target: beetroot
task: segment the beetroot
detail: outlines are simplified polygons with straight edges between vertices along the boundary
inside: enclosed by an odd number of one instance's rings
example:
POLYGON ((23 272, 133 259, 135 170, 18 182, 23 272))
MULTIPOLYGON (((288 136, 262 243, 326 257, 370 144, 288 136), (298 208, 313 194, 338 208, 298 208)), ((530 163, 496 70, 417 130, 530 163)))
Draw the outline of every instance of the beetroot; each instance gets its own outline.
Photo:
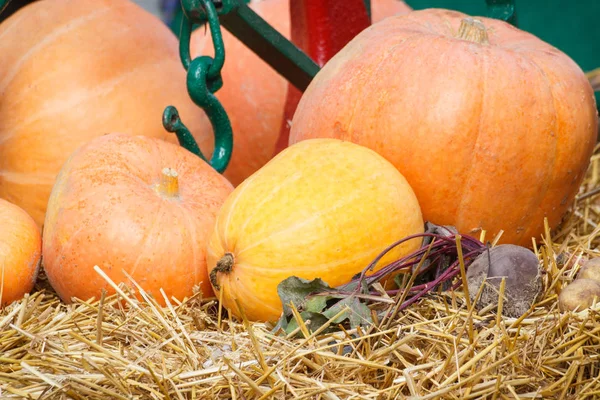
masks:
POLYGON ((483 252, 472 262, 467 271, 468 291, 473 302, 480 289, 481 285, 485 283, 482 293, 476 305, 477 310, 492 304, 497 305, 502 278, 505 277, 505 284, 502 314, 509 317, 519 317, 529 310, 538 298, 542 290, 541 268, 537 257, 532 251, 520 246, 509 244, 503 244, 488 249, 483 252))

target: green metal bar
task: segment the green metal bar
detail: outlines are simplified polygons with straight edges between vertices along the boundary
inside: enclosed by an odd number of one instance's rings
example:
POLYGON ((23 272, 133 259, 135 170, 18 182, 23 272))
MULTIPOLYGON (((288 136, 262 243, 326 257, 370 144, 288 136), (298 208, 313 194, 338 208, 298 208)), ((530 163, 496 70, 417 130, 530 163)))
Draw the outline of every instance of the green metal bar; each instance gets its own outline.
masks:
POLYGON ((515 0, 486 0, 488 11, 488 17, 503 20, 511 24, 516 27, 518 26, 516 9, 515 0))
POLYGON ((291 83, 303 92, 320 69, 318 65, 302 51, 282 35, 249 7, 241 0, 222 0, 223 5, 219 11, 221 24, 229 31, 291 83))

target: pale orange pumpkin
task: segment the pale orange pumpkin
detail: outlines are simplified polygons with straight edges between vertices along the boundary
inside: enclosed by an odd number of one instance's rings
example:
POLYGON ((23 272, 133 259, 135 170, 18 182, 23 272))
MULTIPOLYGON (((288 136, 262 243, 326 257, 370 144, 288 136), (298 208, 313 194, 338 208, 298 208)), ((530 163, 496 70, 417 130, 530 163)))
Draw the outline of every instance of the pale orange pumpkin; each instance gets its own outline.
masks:
POLYGON ((0 24, 0 166, 0 196, 20 206, 31 215, 38 224, 42 224, 49 195, 59 169, 72 151, 88 140, 113 131, 162 138, 176 143, 176 137, 162 127, 162 113, 167 105, 176 106, 203 150, 212 151, 213 142, 211 130, 204 130, 200 120, 203 113, 189 98, 186 87, 186 73, 179 58, 177 37, 157 18, 129 0, 45 0, 35 2, 21 9, 0 24))
POLYGON ((413 12, 407 16, 390 17, 362 32, 326 64, 307 89, 295 113, 289 144, 312 138, 338 138, 355 142, 373 149, 395 165, 413 187, 421 205, 425 219, 437 224, 454 224, 461 233, 476 234, 482 229, 486 230, 488 240, 504 229, 500 242, 530 246, 533 238, 542 235, 546 216, 551 228, 555 228, 572 201, 584 177, 596 139, 598 120, 592 89, 583 72, 568 56, 534 36, 499 20, 483 18, 475 20, 460 12, 433 9, 413 12))
POLYGON ((39 271, 42 244, 40 231, 34 220, 21 208, 5 200, 0 199, 0 305, 4 306, 20 299, 34 287, 39 271))
POLYGON ((94 269, 96 265, 116 283, 131 284, 124 270, 146 291, 153 295, 161 304, 165 304, 159 289, 163 289, 167 296, 179 299, 193 295, 195 285, 201 289, 205 298, 213 294, 207 276, 205 250, 219 208, 233 188, 231 184, 204 161, 181 147, 155 138, 117 134, 110 134, 89 141, 73 153, 60 172, 50 198, 43 231, 43 265, 51 285, 66 303, 74 297, 86 300, 93 296, 99 298, 102 288, 110 294, 115 292, 105 279, 94 269))
MULTIPOLYGON (((224 85, 216 94, 226 110, 231 121, 234 135, 234 147, 231 160, 224 175, 236 186, 266 163, 273 155, 284 116, 284 108, 289 83, 265 62, 225 29, 221 29, 226 52, 226 60, 222 73, 224 85)), ((252 0, 249 6, 283 35, 290 39, 290 25, 289 0, 252 0)), ((373 0, 372 5, 372 13, 373 21, 378 21, 388 16, 411 11, 409 7, 401 0, 373 0)), ((209 30, 200 27, 192 34, 191 51, 194 56, 203 55, 214 56, 212 38, 209 30)), ((201 131, 212 130, 209 119, 204 116, 201 131)))
MULTIPOLYGON (((249 320, 275 321, 283 311, 277 292, 277 285, 291 275, 306 279, 320 278, 333 287, 347 282, 366 267, 381 251, 394 242, 407 236, 423 232, 424 226, 419 204, 412 189, 401 174, 387 161, 372 150, 352 143, 331 139, 316 139, 303 142, 285 149, 235 189, 219 211, 207 252, 207 263, 216 297, 222 299, 223 305, 235 315, 240 316, 236 300, 241 304, 249 320)), ((388 253, 377 265, 375 270, 419 247, 422 239, 411 239, 388 253)))

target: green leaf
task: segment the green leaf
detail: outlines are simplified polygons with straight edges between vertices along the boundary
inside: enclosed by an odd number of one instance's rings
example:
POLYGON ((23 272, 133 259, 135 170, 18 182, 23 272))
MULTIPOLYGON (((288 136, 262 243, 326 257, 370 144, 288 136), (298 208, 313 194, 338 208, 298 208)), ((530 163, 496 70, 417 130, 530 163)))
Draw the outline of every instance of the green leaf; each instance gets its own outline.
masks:
MULTIPOLYGON (((332 324, 336 325, 348 319, 351 329, 358 326, 372 324, 370 309, 355 296, 338 294, 339 290, 330 287, 327 283, 320 279, 307 280, 293 276, 281 282, 278 286, 278 294, 283 306, 283 313, 274 329, 276 331, 281 328, 288 335, 300 326, 293 314, 291 305, 293 303, 310 332, 318 329, 331 320, 332 324), (333 320, 331 319, 343 310, 343 313, 333 320)), ((336 327, 328 327, 324 332, 331 332, 336 327)))
POLYGON ((290 306, 291 302, 299 310, 303 309, 307 300, 308 295, 315 293, 320 293, 326 291, 334 291, 326 282, 319 278, 308 280, 292 276, 279 283, 277 291, 283 306, 284 314, 288 316, 292 315, 292 309, 290 306))
POLYGON ((319 312, 325 307, 327 299, 323 296, 316 296, 309 299, 308 295, 312 293, 319 293, 334 290, 325 282, 319 278, 311 280, 302 279, 295 276, 291 276, 279 283, 277 291, 283 307, 283 313, 274 329, 275 332, 280 328, 288 333, 294 330, 298 325, 296 324, 293 329, 288 329, 289 318, 293 319, 292 309, 289 304, 293 304, 300 311, 305 308, 305 304, 309 301, 309 311, 315 312, 319 312))
POLYGON ((331 322, 339 323, 347 318, 349 320, 351 328, 355 328, 361 325, 363 326, 373 324, 370 309, 355 296, 349 296, 338 301, 324 313, 328 320, 332 318, 345 309, 345 312, 339 317, 331 322))
POLYGON ((314 313, 320 313, 325 309, 327 305, 327 301, 333 298, 332 296, 311 296, 306 300, 304 310, 314 313))

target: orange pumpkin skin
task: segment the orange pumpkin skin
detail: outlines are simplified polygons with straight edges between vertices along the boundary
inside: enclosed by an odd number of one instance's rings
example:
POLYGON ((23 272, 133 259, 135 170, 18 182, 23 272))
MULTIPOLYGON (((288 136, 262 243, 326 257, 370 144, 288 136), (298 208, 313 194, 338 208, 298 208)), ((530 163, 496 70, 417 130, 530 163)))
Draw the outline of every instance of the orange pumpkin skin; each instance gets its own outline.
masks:
MULTIPOLYGON (((314 139, 286 148, 234 190, 220 210, 208 245, 207 256, 208 271, 214 275, 213 287, 217 298, 222 299, 223 306, 239 317, 236 298, 241 304, 248 319, 258 321, 273 321, 280 317, 282 307, 277 291, 277 284, 292 275, 306 279, 320 278, 333 287, 348 282, 357 273, 361 272, 381 251, 397 240, 423 231, 424 225, 418 202, 413 191, 402 175, 386 160, 368 148, 333 139, 314 139), (227 260, 227 253, 234 258, 229 272, 213 272, 220 260, 227 260)), ((376 266, 376 270, 420 247, 421 239, 411 239, 389 252, 376 266)))
POLYGON ((38 227, 34 220, 21 208, 0 198, 0 305, 4 306, 20 299, 34 287, 38 274, 41 255, 41 235, 38 227))
MULTIPOLYGON (((591 87, 580 68, 566 55, 535 37, 498 20, 480 18, 487 30, 488 43, 458 38, 459 26, 466 15, 454 11, 431 9, 386 19, 362 32, 327 64, 309 86, 298 107, 293 120, 289 144, 316 137, 328 137, 349 140, 375 150, 395 165, 413 187, 421 205, 425 219, 437 224, 453 224, 461 233, 474 234, 484 228, 489 239, 504 229, 500 242, 529 246, 543 231, 543 219, 547 217, 551 228, 556 226, 573 199, 585 174, 597 135, 597 113, 591 87)), ((486 33, 475 24, 466 34, 486 33)))
MULTIPOLYGON (((225 29, 222 32, 226 53, 226 60, 222 73, 224 85, 216 94, 227 112, 231 122, 234 135, 234 147, 231 160, 224 175, 236 186, 270 160, 273 155, 284 116, 284 108, 289 83, 265 62, 225 29)), ((248 5, 286 38, 290 38, 290 25, 289 0, 255 0, 248 5)), ((391 15, 411 10, 402 0, 374 0, 372 5, 373 19, 375 21, 391 15)), ((204 55, 215 56, 210 31, 200 28, 192 33, 191 46, 192 56, 204 55)), ((212 130, 209 119, 203 114, 201 131, 208 131, 212 130)))
POLYGON ((97 264, 114 282, 132 284, 122 270, 127 272, 146 291, 152 294, 160 304, 165 304, 159 289, 163 288, 169 298, 174 297, 181 300, 186 296, 191 296, 195 285, 199 285, 204 297, 211 297, 212 291, 207 277, 205 251, 207 242, 219 208, 233 188, 231 184, 201 159, 179 146, 155 138, 117 134, 110 134, 92 140, 76 150, 62 168, 50 197, 43 231, 44 239, 43 245, 44 267, 51 285, 65 302, 70 302, 73 296, 85 300, 94 296, 98 299, 103 288, 110 294, 115 292, 94 268, 97 264), (175 186, 156 186, 169 177, 164 175, 163 168, 171 168, 179 174, 175 186))
POLYGON ((29 4, 0 24, 0 154, 0 196, 20 206, 31 215, 38 224, 42 224, 50 191, 62 164, 79 145, 95 137, 115 131, 127 134, 157 137, 176 143, 176 137, 162 127, 162 112, 167 105, 175 105, 180 112, 183 120, 195 135, 202 149, 212 153, 212 131, 203 131, 200 120, 202 112, 189 98, 186 87, 186 73, 179 59, 177 37, 158 19, 129 0, 46 0, 29 4))
POLYGON ((396 15, 406 14, 411 12, 412 8, 403 1, 399 0, 371 0, 371 18, 374 24, 388 17, 396 15))

